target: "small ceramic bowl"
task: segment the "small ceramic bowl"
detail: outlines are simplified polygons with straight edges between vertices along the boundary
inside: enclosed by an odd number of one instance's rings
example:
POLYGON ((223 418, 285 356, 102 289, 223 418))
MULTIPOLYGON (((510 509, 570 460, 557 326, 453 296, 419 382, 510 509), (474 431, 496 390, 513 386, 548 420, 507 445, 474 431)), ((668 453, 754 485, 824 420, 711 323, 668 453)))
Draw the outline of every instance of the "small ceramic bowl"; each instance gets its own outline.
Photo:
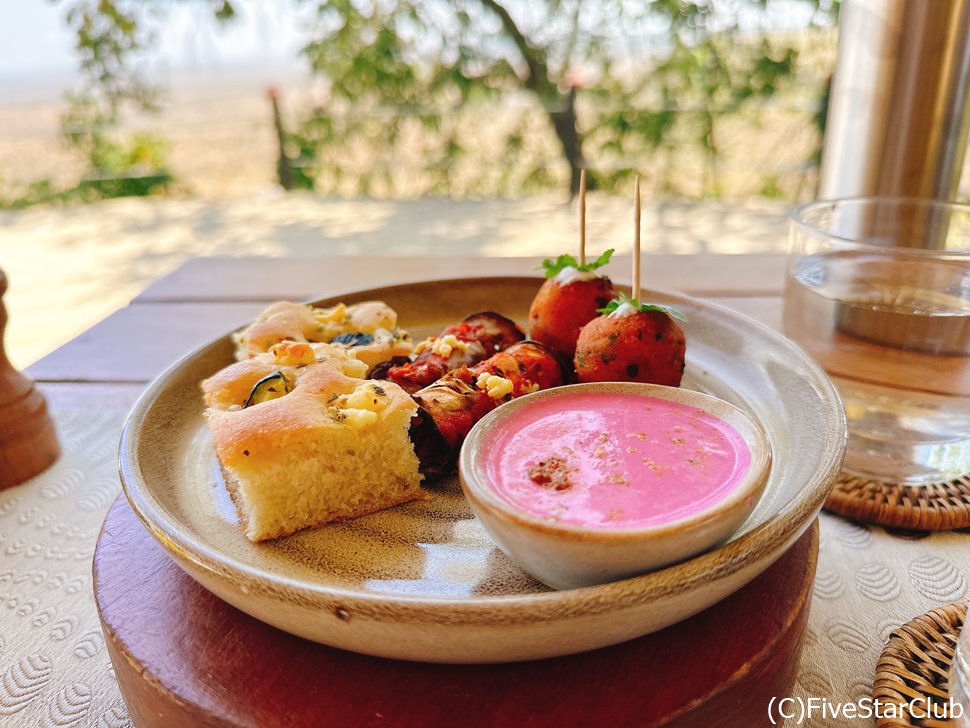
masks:
MULTIPOLYGON (((518 565, 544 583, 556 589, 578 588, 630 577, 687 559, 726 540, 754 510, 770 472, 771 448, 765 432, 750 416, 728 402, 691 390, 641 383, 593 383, 566 386, 539 392, 508 402, 482 419, 467 436, 459 458, 460 482, 472 509, 496 544, 518 565), (620 437, 631 437, 616 446, 632 454, 622 467, 615 459, 597 467, 623 471, 607 474, 616 481, 602 481, 603 470, 591 471, 581 465, 609 455, 593 443, 578 454, 563 435, 520 446, 516 457, 516 436, 539 416, 558 418, 563 411, 567 422, 618 422, 618 410, 602 409, 606 403, 619 401, 602 395, 621 395, 627 413, 622 429, 628 429, 642 398, 645 409, 691 412, 682 405, 703 412, 696 417, 712 416, 715 428, 727 423, 727 438, 734 438, 736 452, 744 452, 736 436, 746 445, 749 458, 746 469, 736 455, 729 476, 711 474, 703 461, 704 476, 695 475, 685 463, 699 464, 666 442, 707 457, 701 434, 674 442, 668 424, 680 433, 670 414, 649 426, 644 413, 643 431, 615 435, 610 441, 601 433, 602 442, 618 442, 620 437), (614 511, 591 524, 567 514, 554 491, 576 489, 574 502, 583 507, 595 499, 582 477, 597 479, 598 493, 625 498, 626 510, 641 514, 634 525, 620 521, 613 526, 614 511), (644 458, 648 468, 667 468, 665 482, 636 472, 640 444, 663 440, 671 466, 657 464, 667 461, 644 458), (685 478, 692 478, 691 492, 710 492, 691 506, 673 505, 674 514, 664 513, 662 503, 668 488, 687 488, 685 478), (500 494, 498 470, 507 467, 516 473, 531 461, 528 478, 513 475, 519 495, 500 494), (566 475, 548 472, 549 464, 565 467, 566 475), (644 484, 631 487, 629 480, 639 477, 644 484), (524 502, 546 504, 526 508, 524 502), (562 458, 550 453, 571 452, 562 458), (579 405, 592 407, 569 412, 579 405), (614 484, 624 492, 608 490, 614 484)), ((593 442, 585 432, 581 442, 593 442)))

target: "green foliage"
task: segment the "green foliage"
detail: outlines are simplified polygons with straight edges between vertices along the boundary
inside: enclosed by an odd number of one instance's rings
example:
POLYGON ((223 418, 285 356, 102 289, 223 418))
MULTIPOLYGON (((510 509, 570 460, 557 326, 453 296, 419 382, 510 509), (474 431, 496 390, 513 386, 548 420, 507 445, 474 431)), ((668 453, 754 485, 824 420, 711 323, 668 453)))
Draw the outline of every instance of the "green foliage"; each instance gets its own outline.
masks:
POLYGON ((101 199, 162 194, 172 188, 174 180, 164 163, 166 144, 153 135, 139 134, 133 135, 127 143, 116 142, 103 134, 84 134, 85 142, 90 144, 89 158, 92 168, 76 185, 60 190, 48 179, 35 181, 20 195, 8 200, 0 198, 0 209, 18 209, 41 203, 58 203, 91 202, 101 199))
MULTIPOLYGON (((75 187, 60 194, 61 199, 89 201, 105 198, 158 194, 169 188, 173 180, 165 161, 167 149, 162 141, 146 134, 136 134, 126 141, 112 139, 110 132, 118 123, 124 105, 147 111, 156 110, 157 90, 148 85, 139 72, 136 60, 151 44, 150 33, 140 21, 135 5, 117 0, 74 0, 67 5, 66 20, 75 29, 80 68, 84 82, 80 91, 69 96, 69 107, 62 119, 62 133, 68 146, 85 154, 89 170, 75 187)), ((216 12, 227 12, 223 7, 216 12)))
POLYGON ((127 143, 116 142, 99 133, 92 137, 89 159, 95 172, 82 179, 76 187, 77 197, 86 201, 105 198, 159 194, 168 190, 173 182, 173 177, 164 164, 168 145, 152 135, 134 134, 127 143))
POLYGON ((61 192, 57 191, 50 179, 41 179, 30 183, 25 191, 16 197, 9 199, 0 196, 0 209, 21 209, 38 203, 57 201, 61 201, 61 192))
POLYGON ((116 140, 110 133, 116 121, 106 116, 96 100, 89 96, 72 96, 67 111, 61 121, 62 135, 68 147, 84 155, 88 163, 88 170, 76 184, 67 188, 57 188, 48 178, 30 184, 22 194, 9 200, 0 199, 0 208, 20 208, 41 203, 91 202, 108 198, 162 194, 173 188, 174 179, 166 165, 167 143, 155 136, 144 133, 136 133, 126 140, 116 140))
POLYGON ((75 98, 75 103, 97 104, 105 117, 115 118, 121 103, 130 101, 144 108, 151 108, 155 99, 155 91, 147 85, 133 65, 132 60, 150 44, 150 38, 133 10, 125 11, 125 6, 117 0, 72 0, 67 3, 65 17, 68 25, 74 30, 76 39, 75 50, 79 60, 79 68, 84 79, 84 88, 75 98))
MULTIPOLYGON (((146 26, 142 3, 120 0, 63 0, 66 22, 75 33, 75 48, 82 80, 80 88, 67 96, 68 107, 61 121, 61 131, 67 147, 85 156, 89 168, 77 184, 66 189, 56 189, 49 179, 32 183, 24 193, 11 200, 0 200, 0 206, 19 207, 45 202, 87 202, 104 198, 160 194, 172 188, 173 178, 166 164, 167 148, 162 140, 147 134, 136 134, 123 141, 112 137, 126 106, 143 111, 157 111, 158 91, 143 78, 138 60, 151 49, 152 37, 146 26)), ((233 16, 233 4, 220 0, 209 0, 217 17, 227 19, 233 16)))
MULTIPOLYGON (((362 134, 383 143, 392 159, 404 155, 394 144, 401 138, 402 116, 431 108, 441 111, 426 127, 440 139, 436 158, 426 170, 431 178, 428 192, 449 189, 449 176, 467 150, 461 139, 475 136, 446 122, 460 123, 461 111, 485 99, 495 103, 526 91, 532 98, 532 108, 547 116, 546 134, 557 142, 575 183, 580 166, 589 165, 591 187, 619 188, 648 160, 688 142, 706 158, 704 192, 715 196, 721 191, 717 161, 722 151, 719 136, 722 119, 742 113, 784 91, 796 72, 798 56, 795 48, 750 30, 751 18, 767 14, 777 3, 770 0, 730 0, 717 2, 666 0, 635 4, 612 0, 584 4, 579 0, 544 0, 526 5, 487 0, 322 0, 317 3, 319 23, 317 36, 304 51, 314 71, 330 83, 331 104, 313 110, 297 132, 311 154, 325 160, 329 171, 317 187, 327 191, 353 189, 347 177, 358 179, 360 192, 370 193, 376 170, 340 154, 362 134), (574 99, 569 92, 578 68, 590 77, 574 99), (654 48, 642 47, 644 38, 657 38, 654 48), (641 45, 626 55, 619 49, 641 45)), ((814 11, 813 23, 830 22, 838 7, 824 0, 800 0, 814 11)), ((547 163, 511 183, 549 182, 547 163)), ((494 154, 522 145, 521 136, 511 131, 494 154)), ((677 193, 677 170, 670 168, 662 187, 677 193)), ((485 172, 473 188, 486 186, 485 172)))
MULTIPOLYGON (((782 33, 769 33, 769 15, 788 12, 795 3, 811 10, 811 25, 830 25, 838 11, 838 0, 595 0, 298 0, 315 8, 316 24, 302 55, 328 87, 326 103, 308 110, 291 133, 280 132, 295 187, 349 195, 448 194, 505 194, 534 191, 567 184, 575 192, 580 167, 590 167, 589 187, 619 189, 636 173, 653 167, 655 190, 684 195, 687 181, 675 160, 689 148, 704 161, 700 194, 720 195, 726 126, 741 114, 756 114, 765 102, 786 92, 798 69, 799 54, 782 33), (501 105, 504 113, 492 123, 485 110, 501 105)), ((133 0, 57 0, 65 6, 85 81, 64 121, 65 139, 88 157, 92 170, 88 178, 99 178, 102 163, 118 177, 166 175, 162 149, 144 157, 145 141, 106 142, 125 105, 150 110, 158 96, 140 75, 140 60, 152 46, 151 19, 167 5, 133 0)), ((233 18, 237 11, 231 0, 195 0, 207 4, 218 22, 233 18)), ((158 191, 154 186, 95 185, 96 194, 158 191)), ((781 195, 779 184, 765 182, 764 191, 781 195)))
POLYGON ((761 187, 759 191, 760 196, 773 199, 784 199, 784 192, 779 180, 778 175, 774 173, 768 173, 763 176, 761 183, 761 187))
POLYGON ((292 189, 311 191, 315 189, 317 177, 319 173, 316 150, 313 144, 306 138, 293 134, 287 134, 286 138, 290 172, 292 179, 292 189))

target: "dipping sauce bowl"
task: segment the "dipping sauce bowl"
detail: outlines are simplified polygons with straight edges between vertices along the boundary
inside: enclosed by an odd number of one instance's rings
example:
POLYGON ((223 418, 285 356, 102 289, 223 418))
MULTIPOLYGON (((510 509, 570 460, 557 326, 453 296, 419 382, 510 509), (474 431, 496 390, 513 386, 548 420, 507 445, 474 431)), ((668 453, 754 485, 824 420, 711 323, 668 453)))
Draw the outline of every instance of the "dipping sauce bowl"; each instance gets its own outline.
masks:
POLYGON ((721 543, 736 531, 753 510, 767 482, 771 461, 770 443, 762 428, 742 410, 715 397, 680 388, 638 383, 590 383, 554 388, 513 400, 490 413, 473 428, 463 445, 459 460, 460 481, 473 511, 500 548, 523 569, 555 589, 577 588, 626 578, 681 561, 721 543))

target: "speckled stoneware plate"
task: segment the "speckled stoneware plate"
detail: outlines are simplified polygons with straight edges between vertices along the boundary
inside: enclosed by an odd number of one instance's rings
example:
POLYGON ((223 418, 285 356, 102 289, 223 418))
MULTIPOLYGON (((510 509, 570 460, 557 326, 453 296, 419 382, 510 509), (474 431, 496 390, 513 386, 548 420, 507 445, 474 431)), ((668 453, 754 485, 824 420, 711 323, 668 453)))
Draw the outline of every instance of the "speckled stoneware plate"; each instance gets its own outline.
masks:
MULTIPOLYGON (((173 559, 206 588, 246 613, 293 634, 341 648, 387 657, 438 662, 498 662, 550 657, 611 645, 668 626, 716 603, 760 574, 800 536, 817 514, 840 468, 845 448, 845 420, 838 396, 826 376, 801 350, 770 329, 725 309, 679 295, 655 292, 645 298, 675 305, 686 314, 687 362, 684 386, 723 398, 753 415, 767 431, 774 456, 772 471, 759 505, 734 537, 724 545, 679 564, 646 575, 604 585, 556 592, 527 576, 494 546, 465 503, 456 476, 429 486, 433 498, 259 545, 246 540, 222 480, 203 413, 199 382, 232 361, 232 345, 227 335, 189 354, 157 379, 137 403, 124 430, 120 455, 122 483, 134 511, 173 559)), ((400 324, 418 338, 431 334, 477 310, 496 310, 521 322, 541 281, 535 278, 491 278, 424 282, 361 292, 321 301, 323 305, 380 298, 397 310, 400 324)))

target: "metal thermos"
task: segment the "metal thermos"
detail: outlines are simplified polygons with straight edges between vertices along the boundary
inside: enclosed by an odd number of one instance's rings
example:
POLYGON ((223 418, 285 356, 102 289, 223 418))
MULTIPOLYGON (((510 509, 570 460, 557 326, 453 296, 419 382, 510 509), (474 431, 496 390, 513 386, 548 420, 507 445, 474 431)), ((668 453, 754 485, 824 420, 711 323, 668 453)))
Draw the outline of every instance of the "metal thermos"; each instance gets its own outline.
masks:
POLYGON ((845 0, 841 6, 839 50, 827 119, 818 197, 826 199, 868 195, 910 196, 948 200, 956 197, 970 130, 970 0, 845 0))

